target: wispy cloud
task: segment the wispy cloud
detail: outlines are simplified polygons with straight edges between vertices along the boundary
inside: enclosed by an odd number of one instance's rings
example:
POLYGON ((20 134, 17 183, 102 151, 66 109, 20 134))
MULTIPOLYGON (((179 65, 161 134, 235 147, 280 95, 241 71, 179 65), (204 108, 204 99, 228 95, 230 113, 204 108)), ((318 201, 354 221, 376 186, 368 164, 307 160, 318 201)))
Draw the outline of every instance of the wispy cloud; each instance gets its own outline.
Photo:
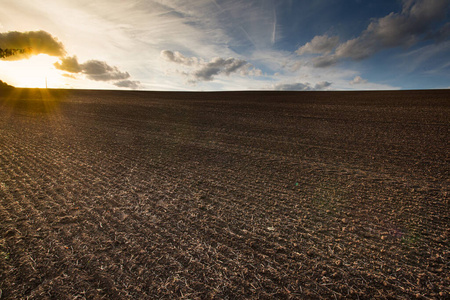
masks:
POLYGON ((277 17, 275 7, 273 10, 273 22, 272 39, 272 43, 273 45, 276 41, 277 27, 277 17))
MULTIPOLYGON (((247 0, 220 1, 216 0, 152 0, 142 1, 98 0, 86 5, 85 1, 55 0, 40 2, 29 0, 3 0, 0 15, 5 30, 20 30, 24 33, 31 28, 41 28, 52 33, 52 37, 64 52, 54 54, 61 59, 55 66, 64 71, 68 82, 75 87, 115 86, 133 88, 139 79, 140 88, 188 90, 241 89, 305 88, 314 89, 319 82, 331 82, 332 86, 316 88, 330 89, 389 88, 389 80, 400 78, 408 69, 418 73, 426 64, 426 70, 436 69, 436 56, 443 56, 444 51, 437 51, 437 44, 445 45, 450 35, 450 24, 448 20, 448 0, 403 0, 398 11, 368 19, 388 2, 390 7, 398 7, 386 0, 372 4, 362 2, 348 5, 346 20, 339 15, 339 4, 333 1, 247 0), (370 82, 350 84, 357 75, 369 78, 384 78, 380 76, 369 76, 368 72, 382 72, 383 64, 401 64, 410 58, 415 60, 397 72, 390 72, 388 78, 377 86, 370 82), (378 65, 374 66, 374 60, 364 60, 383 50, 398 47, 386 57, 377 57, 378 65), (411 52, 426 46, 421 53, 405 53, 409 46, 411 52), (354 23, 351 16, 357 14, 359 19, 354 23), (22 20, 20 24, 14 21, 15 17, 22 20), (339 64, 345 61, 353 61, 347 64, 339 64)), ((449 59, 440 59, 442 66, 449 59)))
POLYGON ((450 41, 446 41, 435 45, 427 45, 410 51, 397 56, 396 59, 401 61, 400 65, 409 72, 413 72, 419 68, 426 69, 433 68, 433 67, 437 70, 442 69, 443 66, 448 65, 449 60, 450 56, 450 41), (435 62, 433 65, 433 61, 435 62))

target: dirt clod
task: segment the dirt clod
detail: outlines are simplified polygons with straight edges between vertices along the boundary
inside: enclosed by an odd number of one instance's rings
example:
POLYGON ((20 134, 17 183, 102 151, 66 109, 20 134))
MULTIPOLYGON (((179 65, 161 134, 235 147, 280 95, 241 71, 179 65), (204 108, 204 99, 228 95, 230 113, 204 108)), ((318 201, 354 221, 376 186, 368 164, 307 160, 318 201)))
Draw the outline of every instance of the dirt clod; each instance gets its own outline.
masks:
POLYGON ((16 90, 7 95, 0 95, 0 299, 397 299, 447 299, 450 292, 449 261, 450 209, 448 203, 448 142, 450 138, 450 91, 346 92, 263 92, 185 93, 100 91, 16 90))

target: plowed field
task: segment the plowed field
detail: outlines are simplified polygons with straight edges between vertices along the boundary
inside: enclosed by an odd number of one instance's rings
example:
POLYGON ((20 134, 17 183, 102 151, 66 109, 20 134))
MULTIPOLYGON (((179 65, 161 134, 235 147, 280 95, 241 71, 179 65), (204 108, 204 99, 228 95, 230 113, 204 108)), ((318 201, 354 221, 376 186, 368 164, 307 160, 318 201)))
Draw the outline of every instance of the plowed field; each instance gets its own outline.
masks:
POLYGON ((449 189, 450 91, 350 92, 259 92, 191 93, 29 90, 16 89, 10 93, 0 90, 0 299, 7 299, 285 299, 340 299, 347 298, 450 299, 450 220, 449 189))

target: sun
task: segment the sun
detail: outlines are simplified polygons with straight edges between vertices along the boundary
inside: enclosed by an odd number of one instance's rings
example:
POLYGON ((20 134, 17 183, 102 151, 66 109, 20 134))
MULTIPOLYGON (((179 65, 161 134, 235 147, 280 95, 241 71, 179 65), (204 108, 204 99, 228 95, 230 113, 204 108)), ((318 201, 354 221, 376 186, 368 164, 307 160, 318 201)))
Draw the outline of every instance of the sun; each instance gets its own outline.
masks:
POLYGON ((64 78, 53 65, 59 59, 45 54, 39 54, 28 59, 16 61, 0 61, 0 69, 3 79, 10 84, 17 87, 34 88, 59 88, 64 86, 65 82, 64 78))

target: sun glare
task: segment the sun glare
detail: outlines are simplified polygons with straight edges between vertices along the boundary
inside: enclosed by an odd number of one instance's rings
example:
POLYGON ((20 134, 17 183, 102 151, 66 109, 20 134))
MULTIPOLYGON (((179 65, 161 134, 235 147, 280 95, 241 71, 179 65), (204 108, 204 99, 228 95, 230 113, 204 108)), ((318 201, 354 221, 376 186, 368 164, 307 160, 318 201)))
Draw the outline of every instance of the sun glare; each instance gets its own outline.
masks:
POLYGON ((64 78, 53 65, 58 59, 44 54, 40 54, 32 57, 30 59, 15 61, 0 61, 0 68, 5 74, 8 83, 17 87, 36 88, 59 88, 64 86, 64 78))

